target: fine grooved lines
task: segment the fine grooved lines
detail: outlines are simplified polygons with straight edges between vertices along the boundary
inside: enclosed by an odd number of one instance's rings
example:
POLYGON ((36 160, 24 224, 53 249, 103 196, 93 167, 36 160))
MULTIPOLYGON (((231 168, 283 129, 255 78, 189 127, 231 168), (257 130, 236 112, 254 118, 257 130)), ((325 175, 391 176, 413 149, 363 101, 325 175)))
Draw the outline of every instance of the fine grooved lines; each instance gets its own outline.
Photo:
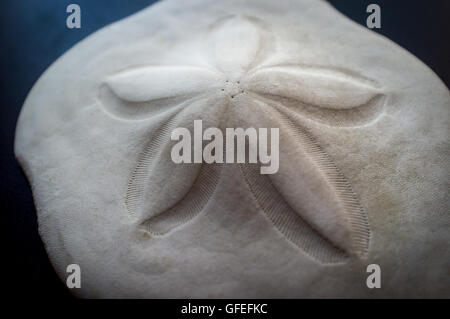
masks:
POLYGON ((368 253, 369 243, 371 234, 368 220, 364 210, 359 201, 348 180, 330 157, 316 141, 314 137, 303 128, 293 123, 288 117, 296 117, 296 114, 284 106, 274 103, 273 105, 280 116, 280 120, 285 124, 285 127, 289 128, 293 135, 297 137, 307 153, 311 156, 313 162, 324 175, 326 179, 334 190, 337 197, 343 208, 351 230, 352 246, 356 255, 362 258, 366 257, 368 253))
POLYGON ((220 164, 203 164, 199 174, 189 190, 183 198, 179 200, 176 204, 169 209, 154 216, 146 220, 141 224, 144 228, 147 231, 154 236, 162 236, 172 230, 176 227, 184 224, 199 214, 206 205, 213 194, 220 178, 222 165, 220 164))
POLYGON ((294 211, 272 183, 268 177, 263 175, 259 174, 259 165, 251 164, 244 165, 240 164, 240 168, 249 189, 259 207, 266 215, 273 224, 285 237, 288 240, 294 244, 307 254, 322 263, 335 263, 344 262, 348 257, 347 253, 328 240, 302 218, 301 215, 294 211))
MULTIPOLYGON (((223 164, 217 163, 208 164, 203 163, 194 181, 183 197, 175 203, 172 207, 145 220, 141 223, 141 227, 152 236, 162 236, 168 233, 177 227, 186 223, 201 213, 215 192, 217 186, 222 174, 223 164)), ((226 103, 218 119, 219 123, 223 123, 227 115, 226 111, 230 105, 226 103)), ((223 151, 225 155, 225 144, 223 151)))
POLYGON ((138 210, 142 209, 143 200, 145 187, 149 176, 152 170, 151 166, 162 146, 166 144, 171 131, 174 127, 174 123, 177 117, 182 111, 182 105, 175 112, 171 114, 164 124, 156 131, 155 138, 153 138, 140 157, 128 183, 125 201, 127 211, 131 217, 138 218, 138 210))
MULTIPOLYGON (((222 168, 222 164, 202 164, 194 181, 183 197, 168 209, 158 213, 140 222, 140 228, 153 236, 161 236, 166 234, 175 228, 186 223, 200 213, 206 205, 211 197, 214 193, 221 175, 222 168)), ((180 104, 167 118, 162 126, 156 130, 154 136, 140 157, 136 166, 129 180, 125 200, 126 209, 130 216, 136 219, 141 220, 144 215, 142 211, 144 202, 145 191, 148 184, 151 173, 155 168, 157 158, 170 139, 171 132, 175 127, 186 108, 184 108, 185 104, 180 104)), ((193 99, 187 102, 192 103, 193 99)))

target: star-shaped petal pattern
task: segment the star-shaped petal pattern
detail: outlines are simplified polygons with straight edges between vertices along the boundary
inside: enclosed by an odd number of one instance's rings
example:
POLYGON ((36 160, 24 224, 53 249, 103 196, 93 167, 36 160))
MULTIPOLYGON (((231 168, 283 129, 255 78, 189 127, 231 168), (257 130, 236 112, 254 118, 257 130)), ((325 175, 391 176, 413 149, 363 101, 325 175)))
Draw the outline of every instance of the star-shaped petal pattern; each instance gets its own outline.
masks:
POLYGON ((202 119, 205 127, 280 127, 280 172, 273 175, 259 175, 259 164, 237 164, 257 206, 284 237, 309 256, 322 263, 337 263, 345 261, 349 256, 365 257, 368 251, 370 229, 366 215, 348 180, 304 125, 305 121, 314 121, 328 126, 345 127, 365 124, 375 119, 381 114, 384 96, 374 82, 350 71, 329 67, 294 64, 268 65, 267 60, 273 52, 275 37, 261 21, 251 17, 224 17, 212 26, 202 53, 206 63, 199 65, 151 65, 121 72, 110 77, 101 88, 100 99, 108 111, 122 118, 133 120, 143 120, 159 116, 164 119, 144 150, 130 179, 125 203, 128 212, 149 235, 163 236, 189 221, 202 212, 214 193, 222 174, 222 163, 176 165, 170 161, 170 132, 177 127, 191 128, 194 120, 202 119), (158 200, 158 194, 171 191, 171 187, 177 187, 183 195, 164 203, 158 200), (292 191, 292 184, 286 180, 308 180, 296 191, 292 191), (182 185, 174 186, 179 175, 184 177, 182 185))

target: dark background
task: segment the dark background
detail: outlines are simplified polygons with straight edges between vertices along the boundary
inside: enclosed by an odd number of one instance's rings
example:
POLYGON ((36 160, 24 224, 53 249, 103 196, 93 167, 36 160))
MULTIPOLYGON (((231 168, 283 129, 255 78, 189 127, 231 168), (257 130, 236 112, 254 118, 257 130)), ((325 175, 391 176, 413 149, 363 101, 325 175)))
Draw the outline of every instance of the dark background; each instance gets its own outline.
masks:
MULTIPOLYGON (((3 239, 2 268, 6 268, 0 275, 3 291, 15 298, 33 297, 49 299, 69 299, 71 295, 56 275, 49 261, 38 233, 36 214, 30 188, 22 171, 14 157, 13 146, 16 122, 22 105, 27 94, 41 74, 60 56, 79 41, 100 28, 140 10, 155 1, 145 0, 1 0, 0 5, 0 34, 2 47, 0 53, 1 59, 0 96, 0 199, 1 227, 3 239), (66 8, 71 3, 80 4, 82 29, 67 29, 65 24, 67 15, 66 8)), ((450 1, 446 0, 411 1, 403 0, 330 0, 331 4, 354 21, 364 25, 367 17, 366 8, 371 2, 381 6, 382 28, 375 31, 386 36, 415 55, 435 71, 448 86, 450 82, 449 65, 450 56, 449 39, 450 1)))

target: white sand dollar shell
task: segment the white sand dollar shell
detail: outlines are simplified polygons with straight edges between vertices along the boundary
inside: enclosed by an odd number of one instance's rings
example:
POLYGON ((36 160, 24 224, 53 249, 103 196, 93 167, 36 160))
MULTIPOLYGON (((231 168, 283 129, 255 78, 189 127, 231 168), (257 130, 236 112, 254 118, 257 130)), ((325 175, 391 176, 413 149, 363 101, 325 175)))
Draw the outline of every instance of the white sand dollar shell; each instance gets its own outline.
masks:
POLYGON ((66 265, 77 262, 83 271, 83 287, 75 293, 83 297, 403 297, 449 295, 449 160, 450 96, 447 88, 427 67, 393 43, 347 20, 323 1, 311 0, 192 1, 166 0, 107 27, 81 42, 52 65, 36 84, 25 103, 18 123, 15 151, 31 183, 38 212, 40 232, 56 271, 64 278, 66 265), (203 127, 279 128, 280 150, 279 171, 272 175, 260 175, 261 164, 198 163, 178 165, 171 160, 171 132, 179 126, 193 131, 194 120, 203 120, 203 127), (367 264, 379 263, 386 279, 381 290, 369 290, 365 284, 367 264), (434 269, 411 279, 410 271, 418 272, 434 269))

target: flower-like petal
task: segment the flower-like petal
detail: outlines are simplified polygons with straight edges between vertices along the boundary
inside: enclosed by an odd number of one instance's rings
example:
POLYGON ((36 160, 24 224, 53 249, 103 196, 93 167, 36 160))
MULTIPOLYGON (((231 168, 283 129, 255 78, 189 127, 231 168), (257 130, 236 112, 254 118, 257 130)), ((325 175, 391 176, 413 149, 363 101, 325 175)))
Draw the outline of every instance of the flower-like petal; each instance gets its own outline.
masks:
POLYGON ((145 118, 150 115, 154 115, 171 107, 175 106, 192 98, 199 94, 203 94, 213 89, 217 89, 222 81, 223 75, 213 70, 205 68, 190 66, 149 66, 125 71, 114 75, 108 78, 100 91, 100 98, 103 102, 103 105, 112 113, 117 115, 122 118, 133 119, 138 119, 145 118))
POLYGON ((329 109, 342 110, 355 108, 366 104, 379 94, 382 94, 380 90, 367 80, 337 70, 292 66, 273 66, 256 70, 245 79, 244 84, 248 90, 265 95, 278 96, 282 98, 287 98, 299 101, 306 104, 329 109))
POLYGON ((227 18, 218 22, 212 38, 212 43, 214 58, 214 63, 216 67, 227 75, 230 80, 236 80, 245 74, 258 59, 258 57, 261 53, 264 44, 265 38, 263 31, 260 27, 256 25, 256 21, 253 21, 245 17, 235 17, 233 18, 227 18))
POLYGON ((111 90, 119 97, 124 100, 132 102, 141 102, 201 92, 212 88, 217 87, 220 77, 216 72, 203 68, 188 66, 151 66, 147 67, 128 71, 116 75, 110 78, 106 81, 111 90))
POLYGON ((166 112, 161 124, 150 136, 148 144, 138 159, 136 167, 129 180, 125 203, 129 215, 141 226, 138 228, 151 235, 164 235, 198 215, 203 209, 214 192, 221 173, 222 164, 197 164, 191 163, 175 164, 171 158, 171 149, 176 142, 171 140, 171 134, 175 128, 183 128, 193 131, 193 121, 201 119, 205 126, 220 126, 224 106, 226 101, 214 98, 200 98, 183 103, 171 112, 166 112))
MULTIPOLYGON (((259 112, 258 123, 260 127, 275 126, 280 128, 279 159, 279 173, 271 175, 260 175, 258 169, 249 164, 241 165, 241 170, 248 186, 255 200, 262 211, 279 231, 290 241, 313 258, 323 263, 337 263, 342 262, 351 255, 361 257, 366 255, 370 235, 367 218, 363 209, 349 182, 333 161, 307 130, 296 123, 294 114, 285 114, 266 103, 254 99, 252 103, 247 104, 249 111, 259 112)), ((241 120, 245 126, 254 126, 254 120, 241 116, 241 120)))

